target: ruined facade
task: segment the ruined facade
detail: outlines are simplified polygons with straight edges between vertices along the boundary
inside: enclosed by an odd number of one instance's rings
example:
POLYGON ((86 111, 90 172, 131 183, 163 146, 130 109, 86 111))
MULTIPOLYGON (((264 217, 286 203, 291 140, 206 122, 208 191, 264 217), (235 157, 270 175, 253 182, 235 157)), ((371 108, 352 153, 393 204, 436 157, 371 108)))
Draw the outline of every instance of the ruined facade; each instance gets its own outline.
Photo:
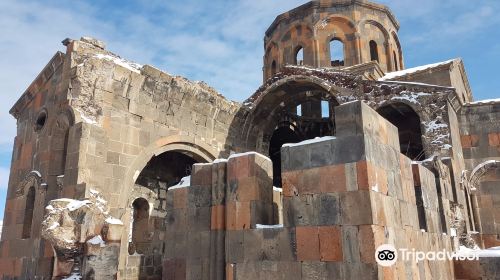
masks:
POLYGON ((381 243, 424 251, 456 251, 463 247, 486 249, 500 245, 500 101, 474 102, 463 64, 460 59, 404 70, 403 51, 397 35, 399 23, 387 7, 361 0, 322 0, 310 2, 278 17, 265 34, 264 84, 243 103, 229 101, 206 84, 167 74, 151 66, 132 63, 106 50, 103 42, 90 38, 63 41, 67 51, 55 55, 10 111, 19 125, 14 145, 0 250, 0 279, 62 279, 69 277, 92 279, 312 279, 499 279, 499 258, 486 258, 473 262, 398 261, 393 267, 383 267, 376 264, 375 251, 381 243))

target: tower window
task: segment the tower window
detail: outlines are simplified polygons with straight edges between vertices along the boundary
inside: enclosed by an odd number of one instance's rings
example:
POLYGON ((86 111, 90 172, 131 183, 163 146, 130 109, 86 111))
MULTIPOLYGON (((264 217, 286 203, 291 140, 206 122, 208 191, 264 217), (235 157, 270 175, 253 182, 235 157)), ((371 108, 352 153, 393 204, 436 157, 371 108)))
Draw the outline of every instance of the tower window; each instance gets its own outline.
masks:
POLYGON ((295 64, 298 65, 304 65, 304 51, 303 47, 299 47, 296 52, 295 60, 295 64))
POLYGON ((379 60, 378 47, 376 42, 372 40, 369 43, 370 49, 371 61, 375 61, 380 62, 379 60))
POLYGON ((275 62, 274 59, 271 65, 271 74, 274 76, 276 74, 277 70, 276 60, 275 62))
POLYGON ((343 66, 345 65, 345 61, 344 46, 343 42, 338 39, 334 39, 332 40, 331 40, 329 45, 330 47, 330 54, 331 66, 334 67, 343 66))

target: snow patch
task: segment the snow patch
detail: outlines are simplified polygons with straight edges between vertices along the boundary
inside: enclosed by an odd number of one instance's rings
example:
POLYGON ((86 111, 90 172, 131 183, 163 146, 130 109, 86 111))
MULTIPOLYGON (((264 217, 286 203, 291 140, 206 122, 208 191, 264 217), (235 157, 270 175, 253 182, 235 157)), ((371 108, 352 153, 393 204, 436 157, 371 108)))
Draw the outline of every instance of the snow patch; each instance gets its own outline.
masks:
POLYGON ((282 188, 279 188, 275 186, 273 186, 273 191, 276 192, 282 193, 283 192, 282 188))
POLYGON ((433 120, 428 123, 426 123, 426 130, 428 133, 433 132, 437 130, 444 129, 448 128, 448 125, 444 123, 437 123, 437 120, 433 120))
POLYGON ((283 225, 281 224, 274 225, 270 225, 256 224, 256 229, 272 229, 283 228, 283 225))
POLYGON ((119 219, 111 217, 109 217, 106 220, 105 219, 106 223, 110 224, 119 225, 123 225, 123 222, 119 219))
POLYGON ((421 93, 415 93, 411 92, 413 93, 402 93, 402 95, 392 97, 391 100, 403 100, 416 104, 420 104, 420 103, 418 99, 423 96, 429 96, 432 94, 420 92, 421 93))
POLYGON ((104 247, 105 245, 105 243, 101 236, 102 235, 98 235, 94 237, 93 238, 88 240, 87 243, 94 245, 100 245, 100 247, 104 247))
POLYGON ((105 54, 99 54, 95 55, 96 58, 105 60, 110 61, 116 64, 129 70, 140 74, 140 70, 143 66, 139 64, 123 59, 119 57, 105 54))
POLYGON ((176 185, 173 186, 168 189, 169 190, 179 189, 189 187, 191 184, 191 176, 187 176, 183 178, 182 178, 180 182, 176 185))
POLYGON ((337 138, 333 136, 326 136, 324 137, 317 137, 313 139, 306 140, 298 143, 284 144, 283 147, 294 147, 311 144, 316 143, 318 143, 333 140, 337 138))
POLYGON ((65 278, 62 278, 62 280, 81 280, 82 278, 82 276, 78 273, 74 273, 69 276, 65 278))
POLYGON ((85 123, 92 124, 97 124, 97 121, 92 118, 85 115, 84 112, 83 112, 77 108, 74 109, 80 113, 80 116, 85 123))
POLYGON ((37 175, 38 177, 42 177, 40 172, 36 170, 32 170, 31 173, 33 173, 37 175))
POLYGON ((404 76, 429 69, 434 68, 451 63, 456 60, 454 59, 446 61, 432 64, 430 64, 421 66, 407 69, 399 71, 388 73, 383 77, 379 79, 379 81, 383 81, 390 80, 395 78, 404 76))

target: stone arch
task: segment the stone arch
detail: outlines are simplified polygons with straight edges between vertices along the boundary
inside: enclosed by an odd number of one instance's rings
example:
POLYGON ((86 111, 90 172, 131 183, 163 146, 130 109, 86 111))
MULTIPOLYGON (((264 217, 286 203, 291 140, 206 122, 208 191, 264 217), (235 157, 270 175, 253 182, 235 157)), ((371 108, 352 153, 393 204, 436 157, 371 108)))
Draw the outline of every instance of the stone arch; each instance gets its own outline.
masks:
POLYGON ((280 44, 280 49, 284 52, 282 53, 283 57, 282 64, 293 64, 298 45, 302 47, 304 51, 304 64, 308 65, 310 64, 312 65, 314 60, 313 41, 313 31, 310 26, 304 23, 295 24, 290 27, 289 31, 283 34, 279 40, 280 44))
MULTIPOLYGON (((214 160, 218 154, 215 149, 206 143, 200 141, 191 136, 175 135, 173 136, 165 137, 157 140, 141 152, 135 159, 131 165, 127 170, 124 177, 124 187, 120 195, 118 203, 118 208, 123 209, 130 209, 131 203, 133 202, 132 198, 137 198, 142 197, 150 201, 156 198, 148 191, 140 191, 141 195, 137 195, 138 186, 135 185, 135 181, 141 172, 153 157, 159 155, 169 152, 180 152, 185 153, 202 162, 210 162, 214 160)), ((131 216, 128 210, 117 214, 126 225, 130 224, 131 216)), ((119 262, 119 269, 125 269, 127 254, 121 254, 119 262)), ((121 246, 121 250, 127 253, 128 243, 128 239, 122 237, 121 246)), ((124 226, 124 231, 122 236, 128 236, 129 232, 128 228, 124 226)))
POLYGON ((267 46, 264 60, 265 66, 265 74, 264 72, 265 77, 264 78, 266 79, 274 75, 273 72, 273 65, 277 66, 276 67, 276 72, 279 71, 280 65, 282 64, 280 60, 280 55, 278 45, 276 42, 272 41, 270 42, 269 42, 267 46))
POLYGON ((391 34, 396 45, 398 57, 397 56, 398 61, 399 69, 400 70, 404 69, 403 56, 402 47, 398 37, 396 33, 396 32, 392 31, 391 34))
POLYGON ((400 143, 400 152, 404 154, 413 160, 423 160, 426 156, 423 142, 422 121, 421 117, 413 107, 406 102, 393 101, 389 102, 386 102, 375 110, 382 116, 398 128, 399 139, 400 143))
POLYGON ((362 47, 362 51, 364 50, 366 58, 370 58, 370 49, 369 42, 373 41, 377 43, 379 50, 379 64, 388 71, 392 70, 390 50, 390 37, 389 33, 385 27, 380 23, 374 20, 361 20, 358 28, 365 37, 366 35, 364 46, 362 47), (372 26, 382 34, 382 38, 376 37, 374 32, 369 32, 371 31, 367 29, 366 25, 372 26))
POLYGON ((492 170, 499 170, 500 172, 500 161, 498 160, 491 160, 482 163, 476 166, 472 172, 469 180, 470 184, 472 190, 478 190, 479 188, 479 184, 481 180, 485 174, 492 170))
POLYGON ((315 26, 316 37, 318 38, 319 58, 323 65, 330 65, 330 42, 334 40, 338 40, 342 42, 344 46, 344 60, 345 66, 350 66, 357 63, 357 45, 355 41, 349 38, 358 32, 355 23, 348 18, 340 15, 332 15, 317 22, 315 26))
POLYGON ((327 81, 313 76, 292 75, 275 82, 254 99, 251 110, 246 117, 242 129, 242 140, 248 150, 255 150, 264 154, 268 154, 268 149, 267 145, 273 132, 283 116, 281 114, 281 110, 292 110, 304 102, 311 100, 319 101, 324 100, 338 104, 337 96, 338 88, 327 81), (267 143, 266 145, 262 145, 262 143, 267 143))
POLYGON ((71 109, 64 109, 59 112, 50 125, 50 130, 49 134, 50 140, 50 151, 52 156, 51 160, 49 164, 49 176, 55 176, 64 175, 66 163, 67 153, 69 142, 69 135, 70 129, 74 123, 74 116, 71 109))
POLYGON ((45 199, 45 195, 47 188, 47 184, 43 183, 43 181, 41 173, 37 171, 30 171, 19 184, 16 190, 16 196, 22 197, 24 213, 23 224, 21 238, 24 239, 32 238, 31 232, 36 232, 31 229, 37 226, 40 222, 39 220, 43 214, 43 212, 41 208, 45 199), (34 221, 39 221, 35 226, 34 221))

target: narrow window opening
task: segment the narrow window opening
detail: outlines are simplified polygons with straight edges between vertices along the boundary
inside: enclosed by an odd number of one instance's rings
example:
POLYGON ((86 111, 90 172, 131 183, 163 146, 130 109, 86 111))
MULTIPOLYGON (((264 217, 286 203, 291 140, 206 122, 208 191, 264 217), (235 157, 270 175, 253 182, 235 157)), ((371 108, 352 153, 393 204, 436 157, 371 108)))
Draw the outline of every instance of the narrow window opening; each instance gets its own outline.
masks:
POLYGON ((298 105, 296 109, 296 112, 298 116, 302 116, 302 105, 298 105))
POLYGON ((399 70, 397 58, 396 52, 393 52, 394 62, 395 67, 395 71, 398 71, 399 70))
POLYGON ((376 42, 372 40, 372 41, 369 42, 370 48, 371 61, 376 61, 380 62, 379 60, 378 47, 376 42))
POLYGON ((23 239, 27 239, 31 237, 31 232, 33 217, 35 202, 35 187, 31 186, 26 197, 26 203, 24 217, 22 236, 23 239))
POLYGON ((330 113, 329 102, 327 101, 321 101, 321 108, 322 114, 322 118, 328 118, 330 117, 330 113))
POLYGON ((276 61, 273 60, 271 67, 271 74, 274 76, 277 72, 277 68, 276 61))

